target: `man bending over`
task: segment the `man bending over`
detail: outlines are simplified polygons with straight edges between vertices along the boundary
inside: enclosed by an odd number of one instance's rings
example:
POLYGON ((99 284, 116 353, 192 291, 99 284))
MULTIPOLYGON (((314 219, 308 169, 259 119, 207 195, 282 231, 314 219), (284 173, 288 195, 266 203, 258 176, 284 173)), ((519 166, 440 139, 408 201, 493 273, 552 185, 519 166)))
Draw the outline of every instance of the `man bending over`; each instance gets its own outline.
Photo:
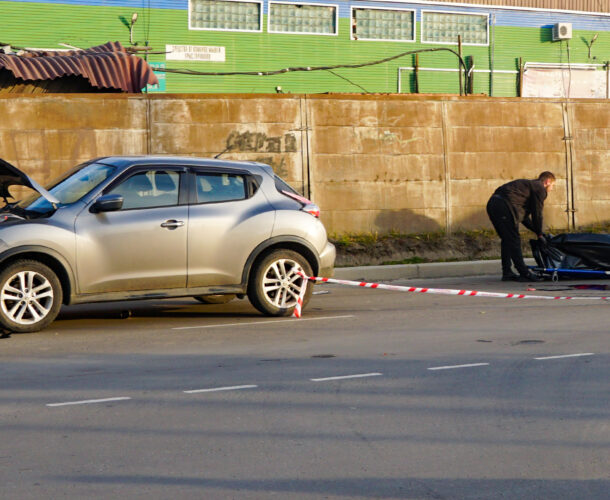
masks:
POLYGON ((541 281, 538 276, 530 272, 523 259, 519 229, 519 222, 536 234, 538 238, 544 241, 544 237, 542 232, 543 220, 542 214, 544 202, 549 192, 553 189, 555 182, 555 177, 550 171, 544 171, 534 180, 520 179, 509 182, 497 188, 487 204, 487 213, 501 241, 502 281, 541 281), (511 263, 512 263, 519 274, 512 272, 511 263))

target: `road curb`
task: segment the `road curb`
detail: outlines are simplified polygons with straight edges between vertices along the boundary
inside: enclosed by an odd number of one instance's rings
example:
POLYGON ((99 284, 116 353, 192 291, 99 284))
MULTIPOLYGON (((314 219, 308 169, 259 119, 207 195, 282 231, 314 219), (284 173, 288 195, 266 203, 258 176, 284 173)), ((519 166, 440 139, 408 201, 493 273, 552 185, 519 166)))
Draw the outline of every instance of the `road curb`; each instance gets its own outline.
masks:
MULTIPOLYGON (((435 263, 400 265, 366 266, 336 268, 334 276, 339 279, 362 281, 389 281, 399 279, 421 279, 494 275, 501 275, 501 260, 477 260, 475 261, 443 262, 435 263)), ((534 265, 534 259, 525 259, 527 265, 534 265)))

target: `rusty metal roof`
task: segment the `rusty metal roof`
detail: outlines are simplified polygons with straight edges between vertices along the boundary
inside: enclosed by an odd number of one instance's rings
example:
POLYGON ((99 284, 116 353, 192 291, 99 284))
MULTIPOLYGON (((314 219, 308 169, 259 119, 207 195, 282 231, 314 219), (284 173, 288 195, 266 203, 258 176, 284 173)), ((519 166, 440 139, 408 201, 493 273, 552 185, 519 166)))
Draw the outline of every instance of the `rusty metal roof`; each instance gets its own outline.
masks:
POLYGON ((22 55, 6 54, 0 54, 0 69, 4 68, 12 73, 15 77, 25 80, 51 80, 68 76, 81 76, 85 78, 95 87, 102 89, 119 89, 125 92, 138 93, 148 84, 157 84, 158 80, 152 69, 145 60, 130 53, 118 42, 109 42, 105 44, 87 49, 64 52, 54 52, 46 51, 28 52, 22 55))
POLYGON ((573 11, 595 12, 606 13, 610 13, 610 2, 607 0, 441 0, 450 3, 459 3, 480 4, 496 6, 523 7, 545 9, 553 9, 573 11))

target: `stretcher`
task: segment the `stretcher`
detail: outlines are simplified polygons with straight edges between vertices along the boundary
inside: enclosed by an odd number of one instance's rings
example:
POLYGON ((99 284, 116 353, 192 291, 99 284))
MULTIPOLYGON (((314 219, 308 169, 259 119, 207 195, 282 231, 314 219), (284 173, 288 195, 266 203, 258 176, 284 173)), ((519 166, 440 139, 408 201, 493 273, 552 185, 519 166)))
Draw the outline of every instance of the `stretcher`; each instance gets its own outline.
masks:
POLYGON ((529 240, 536 266, 530 266, 531 271, 557 282, 561 278, 581 279, 586 278, 610 278, 610 234, 582 233, 568 233, 555 236, 546 236, 546 242, 539 240, 529 240))

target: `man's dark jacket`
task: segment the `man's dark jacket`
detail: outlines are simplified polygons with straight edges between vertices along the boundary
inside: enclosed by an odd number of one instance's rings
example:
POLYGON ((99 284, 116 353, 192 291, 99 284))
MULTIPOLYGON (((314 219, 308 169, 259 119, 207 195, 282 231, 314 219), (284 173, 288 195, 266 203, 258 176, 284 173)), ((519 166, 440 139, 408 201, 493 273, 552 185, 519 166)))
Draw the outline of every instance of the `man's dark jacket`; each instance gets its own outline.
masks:
POLYGON ((537 235, 542 235, 542 214, 544 202, 547 196, 547 192, 542 182, 538 180, 518 179, 505 184, 496 189, 494 195, 503 199, 508 205, 514 217, 516 225, 520 222, 537 235))

